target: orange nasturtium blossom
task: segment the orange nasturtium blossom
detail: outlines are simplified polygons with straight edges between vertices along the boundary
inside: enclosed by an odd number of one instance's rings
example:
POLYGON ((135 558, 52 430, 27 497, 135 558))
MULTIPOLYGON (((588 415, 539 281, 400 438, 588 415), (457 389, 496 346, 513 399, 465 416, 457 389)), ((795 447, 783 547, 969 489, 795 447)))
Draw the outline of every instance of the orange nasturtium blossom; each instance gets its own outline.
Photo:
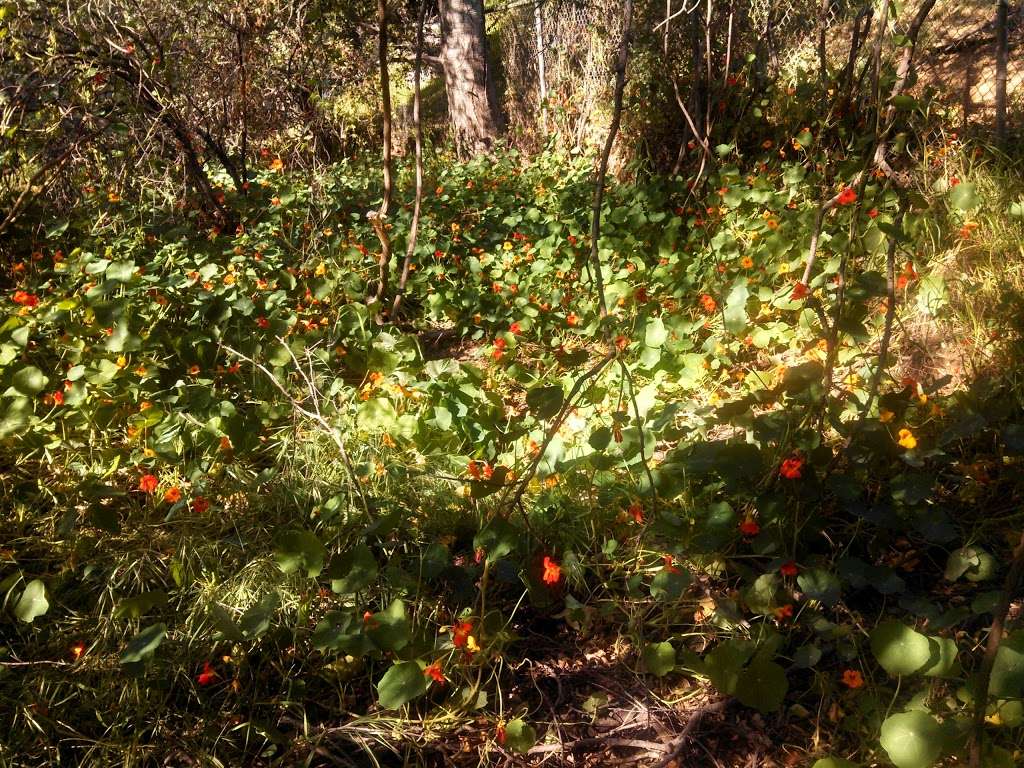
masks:
POLYGON ((174 504, 180 501, 182 496, 180 488, 178 486, 174 486, 168 489, 167 489, 164 495, 164 499, 166 502, 174 504))
POLYGON ((638 501, 633 501, 628 508, 629 515, 633 518, 636 523, 641 524, 643 523, 643 505, 638 501))
POLYGON ((783 460, 779 472, 782 477, 789 479, 799 479, 801 476, 801 471, 804 464, 804 459, 799 456, 792 456, 783 460))
POLYGON ((138 487, 143 492, 149 494, 153 493, 156 489, 159 481, 155 475, 147 473, 143 475, 140 479, 138 487))
POLYGON ((775 618, 780 621, 780 622, 793 617, 794 612, 794 608, 792 604, 787 604, 774 610, 775 618))
POLYGON ((808 286, 801 281, 798 281, 794 286, 793 290, 790 296, 790 300, 797 301, 804 299, 809 295, 808 286))
POLYGON ((781 575, 791 577, 797 575, 798 571, 798 566, 794 560, 789 560, 781 565, 779 569, 781 575))
POLYGON ((752 537, 758 535, 760 528, 758 523, 751 517, 746 517, 741 523, 739 527, 740 532, 745 536, 752 537))
POLYGON ((198 514, 202 514, 208 511, 210 507, 210 502, 201 496, 197 496, 192 501, 191 505, 194 512, 198 514))
POLYGON ((703 294, 700 298, 700 303, 702 307, 707 313, 711 313, 715 312, 717 308, 717 304, 713 297, 708 294, 703 294))
POLYGON ((443 685, 446 681, 442 669, 440 661, 436 661, 428 666, 424 670, 424 674, 432 679, 436 682, 443 685))
POLYGON ((194 376, 199 374, 201 371, 200 365, 194 364, 188 368, 189 374, 194 376))
POLYGON ((467 646, 468 639, 473 629, 473 624, 469 621, 464 621, 459 623, 452 628, 453 645, 457 648, 463 648, 467 646))
POLYGON ((70 651, 72 657, 74 661, 78 661, 84 653, 86 648, 85 643, 81 641, 78 641, 71 646, 70 651))
POLYGON ((34 307, 38 305, 39 299, 35 294, 29 293, 23 290, 18 290, 13 294, 12 299, 13 302, 22 306, 29 307, 34 307))
POLYGON ((850 187, 844 187, 839 194, 837 199, 837 203, 842 206, 848 205, 856 201, 857 195, 855 191, 850 187))
POLYGON ((560 565, 549 556, 545 556, 543 560, 543 569, 542 580, 545 584, 552 585, 557 584, 561 578, 561 572, 560 565))
POLYGON ((749 256, 744 256, 741 261, 741 266, 746 269, 751 269, 754 265, 754 260, 749 256))
POLYGON ((864 684, 864 680, 860 671, 851 669, 843 670, 842 677, 842 682, 851 689, 861 688, 864 684))
POLYGON ((571 312, 567 315, 566 320, 567 324, 571 327, 575 327, 579 322, 579 317, 573 312, 571 312))
POLYGON ((505 727, 503 723, 499 723, 496 727, 496 731, 495 733, 497 742, 501 745, 504 745, 506 741, 506 731, 505 727))
POLYGON ((873 208, 868 211, 868 214, 869 218, 874 219, 878 216, 879 212, 877 208, 873 208))
POLYGON ((520 324, 516 321, 515 321, 510 324, 509 328, 509 332, 515 335, 521 333, 521 328, 520 324))
POLYGON ((917 440, 909 429, 904 428, 899 430, 898 435, 899 438, 897 442, 902 447, 909 450, 914 449, 917 445, 917 440))
POLYGON ((197 675, 196 679, 200 686, 205 686, 211 684, 217 677, 217 673, 208 661, 204 663, 203 670, 197 675))

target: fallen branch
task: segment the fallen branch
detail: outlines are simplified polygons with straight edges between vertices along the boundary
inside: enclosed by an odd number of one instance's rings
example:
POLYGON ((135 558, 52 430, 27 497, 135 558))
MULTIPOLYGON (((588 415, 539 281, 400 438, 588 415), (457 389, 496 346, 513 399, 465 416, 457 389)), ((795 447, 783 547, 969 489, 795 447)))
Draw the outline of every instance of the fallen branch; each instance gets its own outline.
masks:
POLYGON ((666 746, 666 755, 651 768, 665 768, 677 758, 682 752, 697 726, 705 715, 721 711, 727 707, 732 699, 723 699, 706 704, 692 713, 681 733, 666 746))

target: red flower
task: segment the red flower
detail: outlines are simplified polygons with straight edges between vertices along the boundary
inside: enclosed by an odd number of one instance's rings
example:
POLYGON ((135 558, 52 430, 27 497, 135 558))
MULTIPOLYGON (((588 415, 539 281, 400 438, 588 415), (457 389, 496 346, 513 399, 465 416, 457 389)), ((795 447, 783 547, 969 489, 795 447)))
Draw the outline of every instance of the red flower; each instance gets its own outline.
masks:
POLYGON ((775 610, 774 613, 777 620, 782 621, 793 617, 794 612, 794 607, 790 603, 775 610))
POLYGON ((145 493, 150 494, 154 492, 158 484, 158 480, 157 477, 151 474, 144 474, 140 479, 138 489, 145 493))
POLYGON ((748 517, 740 524, 739 528, 741 533, 745 536, 752 537, 758 535, 760 528, 757 522, 753 518, 748 517))
POLYGON ((633 501, 628 508, 628 513, 633 518, 636 523, 641 524, 643 523, 643 505, 638 501, 633 501))
POLYGON ((509 332, 515 335, 521 333, 521 325, 517 322, 513 322, 509 327, 509 332))
POLYGON ((59 390, 53 393, 52 398, 55 405, 59 406, 64 404, 65 398, 63 391, 59 390))
POLYGON ((791 577, 797 575, 798 571, 798 567, 794 560, 790 560, 780 566, 779 570, 782 575, 791 577))
POLYGON ((838 205, 844 206, 855 202, 857 198, 856 192, 850 187, 844 187, 839 194, 837 200, 838 205))
POLYGON ((546 555, 543 560, 543 569, 542 580, 545 584, 552 585, 557 584, 561 578, 561 570, 559 564, 546 555))
POLYGON ((202 672, 198 674, 196 678, 198 683, 202 686, 210 685, 217 678, 217 674, 209 662, 205 662, 202 672))
POLYGON ((954 187, 958 185, 960 182, 959 178, 958 178, 954 176, 950 180, 950 187, 954 187))
POLYGON ((674 559, 671 554, 667 554, 662 556, 665 571, 670 573, 677 574, 681 572, 674 564, 674 559))
POLYGON ((504 745, 506 740, 506 731, 504 725, 499 724, 496 728, 496 740, 500 745, 504 745))
POLYGON ((708 294, 703 294, 700 298, 700 303, 703 309, 709 314, 715 312, 717 308, 717 304, 713 297, 708 294))
POLYGON ((39 302, 39 298, 34 294, 22 290, 18 290, 13 294, 12 299, 13 302, 22 306, 31 307, 37 306, 39 302))
POLYGON ((794 287, 789 300, 796 301, 804 299, 809 295, 808 287, 802 282, 797 282, 794 287))
POLYGON ((472 459, 467 466, 467 473, 474 479, 481 479, 484 463, 472 459))
POLYGON ((579 317, 573 312, 571 312, 567 315, 566 320, 567 324, 571 327, 575 327, 579 322, 579 317))
POLYGON ((180 488, 177 485, 167 490, 164 495, 164 500, 169 503, 173 504, 179 502, 182 496, 180 488))
POLYGON ((424 670, 424 674, 440 684, 444 684, 446 681, 442 670, 440 661, 437 661, 428 666, 424 670))
POLYGON ((268 329, 270 324, 267 318, 263 316, 259 316, 256 320, 258 327, 265 330, 268 329))
POLYGON ((799 479, 801 476, 801 470, 805 460, 799 456, 792 456, 782 461, 779 472, 782 477, 789 479, 799 479))
POLYGON ((867 212, 869 213, 867 214, 869 218, 874 219, 878 216, 879 212, 877 208, 873 208, 867 212))
POLYGON ((208 511, 210 507, 210 502, 201 496, 197 496, 192 501, 192 508, 195 513, 202 514, 208 511))
POLYGON ((473 628, 472 622, 466 621, 458 624, 453 627, 453 645, 457 648, 461 648, 465 647, 473 628))

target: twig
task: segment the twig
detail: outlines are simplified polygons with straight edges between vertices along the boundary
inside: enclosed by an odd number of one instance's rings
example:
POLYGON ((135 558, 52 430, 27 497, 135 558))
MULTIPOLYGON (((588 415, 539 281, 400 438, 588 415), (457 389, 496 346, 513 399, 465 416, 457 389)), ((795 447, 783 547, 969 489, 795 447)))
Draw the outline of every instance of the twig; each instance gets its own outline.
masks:
POLYGON ((692 713, 681 733, 667 745, 665 757, 651 768, 665 768, 681 754, 693 732, 705 715, 723 710, 732 699, 723 699, 703 706, 692 713))
POLYGON ((981 768, 981 752, 985 715, 993 665, 1002 640, 1004 627, 1010 604, 1018 587, 1024 568, 1024 532, 1013 553, 1013 557, 989 631, 985 652, 978 676, 970 751, 969 768, 981 768))

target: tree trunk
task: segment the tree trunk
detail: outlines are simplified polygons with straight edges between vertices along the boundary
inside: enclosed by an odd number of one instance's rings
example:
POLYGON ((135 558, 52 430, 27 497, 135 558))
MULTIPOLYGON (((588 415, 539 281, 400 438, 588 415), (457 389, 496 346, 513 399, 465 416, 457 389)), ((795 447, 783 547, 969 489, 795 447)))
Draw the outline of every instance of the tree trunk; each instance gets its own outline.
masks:
POLYGON ((1007 106, 1007 86, 1008 40, 1007 30, 1008 12, 1008 0, 999 0, 997 6, 996 29, 996 66, 995 129, 998 142, 1005 150, 1007 130, 1006 120, 1007 106))
POLYGON ((450 118, 458 155, 463 158, 489 151, 498 134, 499 122, 493 78, 489 66, 482 0, 439 0, 442 40, 441 60, 444 72, 450 118))

